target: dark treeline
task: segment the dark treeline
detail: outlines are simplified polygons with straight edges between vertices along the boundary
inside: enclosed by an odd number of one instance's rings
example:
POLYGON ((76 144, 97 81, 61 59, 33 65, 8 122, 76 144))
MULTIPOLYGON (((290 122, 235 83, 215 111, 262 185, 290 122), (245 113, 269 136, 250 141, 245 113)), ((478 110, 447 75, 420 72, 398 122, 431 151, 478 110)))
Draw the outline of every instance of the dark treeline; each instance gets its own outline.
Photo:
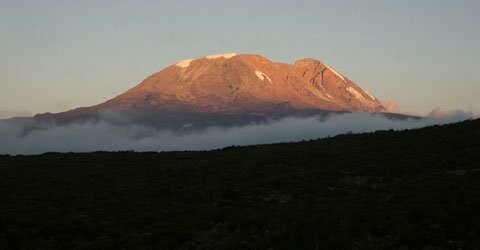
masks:
POLYGON ((385 131, 365 134, 336 136, 331 138, 294 143, 225 148, 221 150, 198 152, 145 153, 125 152, 110 153, 62 154, 52 153, 36 156, 0 156, 0 249, 277 249, 477 249, 480 244, 480 119, 451 125, 437 126, 408 131, 385 131))

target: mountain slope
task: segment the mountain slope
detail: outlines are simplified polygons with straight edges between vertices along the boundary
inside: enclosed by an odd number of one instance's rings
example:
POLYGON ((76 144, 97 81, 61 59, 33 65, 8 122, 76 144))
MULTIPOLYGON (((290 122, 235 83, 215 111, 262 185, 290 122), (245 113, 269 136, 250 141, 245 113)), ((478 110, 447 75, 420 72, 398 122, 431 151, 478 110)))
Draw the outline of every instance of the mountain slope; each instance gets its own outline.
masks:
POLYGON ((181 111, 244 113, 259 111, 266 112, 275 106, 282 105, 297 109, 319 109, 337 111, 347 111, 364 110, 376 112, 383 108, 377 99, 331 68, 319 61, 308 59, 299 60, 292 65, 273 62, 263 57, 255 55, 243 55, 228 54, 212 57, 208 57, 190 61, 182 61, 163 70, 149 77, 132 89, 102 105, 104 107, 116 107, 131 108, 135 104, 137 108, 154 106, 166 109, 181 111))
POLYGON ((39 118, 48 118, 69 120, 74 119, 94 117, 107 112, 120 112, 135 116, 137 120, 146 119, 158 120, 162 117, 184 120, 199 114, 210 116, 221 116, 228 120, 232 117, 236 117, 241 120, 243 116, 260 118, 329 111, 334 112, 347 112, 359 110, 364 110, 370 112, 380 112, 385 109, 376 98, 347 78, 322 62, 312 59, 303 59, 291 64, 273 62, 264 57, 257 55, 239 55, 232 53, 230 54, 215 55, 192 60, 183 60, 152 75, 136 86, 122 94, 104 103, 90 107, 77 109, 57 114, 45 114, 35 116, 39 118))

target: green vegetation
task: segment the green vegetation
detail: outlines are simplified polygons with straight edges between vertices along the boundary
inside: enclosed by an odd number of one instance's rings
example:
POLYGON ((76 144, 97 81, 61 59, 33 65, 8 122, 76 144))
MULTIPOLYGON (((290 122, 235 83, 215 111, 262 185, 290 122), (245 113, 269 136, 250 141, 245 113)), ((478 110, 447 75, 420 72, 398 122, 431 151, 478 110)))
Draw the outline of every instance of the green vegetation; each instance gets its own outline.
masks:
POLYGON ((480 119, 451 125, 438 126, 408 131, 387 131, 365 134, 336 136, 332 138, 294 143, 229 148, 205 152, 141 153, 132 152, 73 154, 61 154, 51 153, 38 156, 0 156, 0 249, 93 249, 345 249, 477 249, 480 244, 480 119))

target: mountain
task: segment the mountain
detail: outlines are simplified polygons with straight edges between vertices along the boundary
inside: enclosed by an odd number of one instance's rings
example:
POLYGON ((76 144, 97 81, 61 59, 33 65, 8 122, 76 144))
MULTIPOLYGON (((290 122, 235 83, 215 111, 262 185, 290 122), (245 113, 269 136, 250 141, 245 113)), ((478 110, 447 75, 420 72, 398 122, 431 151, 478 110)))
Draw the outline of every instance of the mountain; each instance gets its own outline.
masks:
POLYGON ((384 108, 378 99, 323 62, 313 59, 301 59, 292 64, 273 62, 263 56, 231 53, 207 56, 203 58, 184 60, 167 67, 152 75, 136 86, 120 95, 99 105, 77 109, 57 114, 48 113, 34 116, 35 118, 67 122, 73 120, 91 119, 105 116, 110 117, 118 112, 138 122, 157 124, 179 122, 198 124, 202 123, 208 118, 211 122, 221 124, 232 122, 234 123, 295 115, 324 114, 334 112, 348 112, 362 110, 369 112, 383 112, 384 108))

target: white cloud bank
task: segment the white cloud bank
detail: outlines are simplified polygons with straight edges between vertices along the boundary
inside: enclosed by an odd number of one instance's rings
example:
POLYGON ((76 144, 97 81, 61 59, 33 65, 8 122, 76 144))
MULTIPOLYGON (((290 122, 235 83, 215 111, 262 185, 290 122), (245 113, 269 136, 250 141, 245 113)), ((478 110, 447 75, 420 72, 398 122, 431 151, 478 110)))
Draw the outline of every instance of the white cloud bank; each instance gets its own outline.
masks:
POLYGON ((380 115, 374 115, 363 112, 359 112, 333 116, 326 120, 313 117, 304 119, 294 118, 288 118, 267 124, 259 124, 223 129, 212 127, 199 132, 184 134, 177 134, 173 132, 135 125, 120 126, 102 122, 96 123, 73 124, 64 126, 55 126, 33 131, 25 135, 22 131, 22 127, 9 123, 0 123, 0 154, 38 154, 46 152, 77 152, 133 150, 140 151, 203 150, 221 148, 227 146, 271 143, 296 141, 319 138, 350 132, 356 133, 392 129, 399 130, 423 127, 429 125, 450 123, 475 118, 473 114, 460 111, 440 112, 436 111, 426 118, 422 119, 393 120, 380 115))

